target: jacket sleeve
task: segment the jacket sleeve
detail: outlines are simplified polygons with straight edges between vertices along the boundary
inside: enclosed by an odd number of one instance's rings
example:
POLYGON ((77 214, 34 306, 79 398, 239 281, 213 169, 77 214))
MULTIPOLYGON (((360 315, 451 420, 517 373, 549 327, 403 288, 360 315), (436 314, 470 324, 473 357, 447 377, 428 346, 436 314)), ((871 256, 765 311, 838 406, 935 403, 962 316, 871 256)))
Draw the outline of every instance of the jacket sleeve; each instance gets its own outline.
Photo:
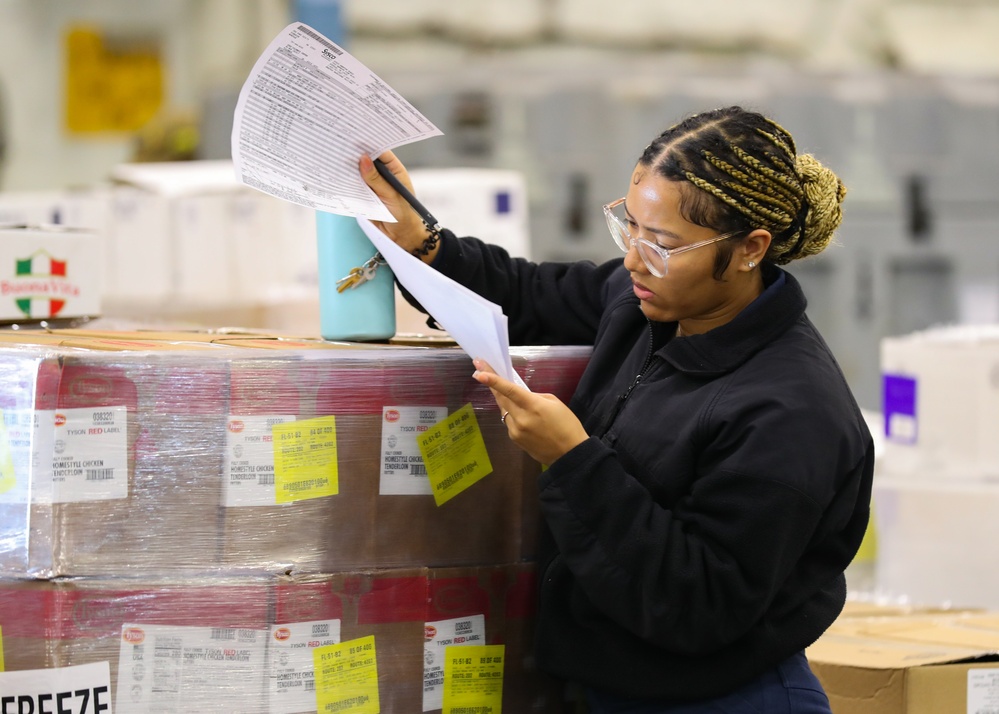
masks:
POLYGON ((835 435, 843 426, 777 405, 760 402, 752 414, 712 426, 711 443, 697 455, 697 477, 675 502, 664 505, 625 468, 618 452, 594 436, 552 464, 541 477, 541 508, 584 602, 636 636, 674 653, 693 656, 712 652, 732 643, 769 618, 778 620, 841 575, 858 547, 868 518, 863 485, 869 488, 874 451, 858 448, 864 435, 846 439, 835 435), (816 441, 814 432, 825 427, 828 439, 816 441), (808 448, 786 448, 797 441, 808 448))
MULTIPOLYGON (((598 266, 589 261, 533 263, 523 258, 513 258, 504 249, 470 237, 460 238, 445 230, 439 252, 432 265, 438 271, 487 299, 499 305, 507 317, 511 344, 519 345, 592 344, 609 294, 626 275, 621 266, 622 260, 611 261, 598 266)), ((407 299, 418 308, 423 309, 407 295, 407 299)))

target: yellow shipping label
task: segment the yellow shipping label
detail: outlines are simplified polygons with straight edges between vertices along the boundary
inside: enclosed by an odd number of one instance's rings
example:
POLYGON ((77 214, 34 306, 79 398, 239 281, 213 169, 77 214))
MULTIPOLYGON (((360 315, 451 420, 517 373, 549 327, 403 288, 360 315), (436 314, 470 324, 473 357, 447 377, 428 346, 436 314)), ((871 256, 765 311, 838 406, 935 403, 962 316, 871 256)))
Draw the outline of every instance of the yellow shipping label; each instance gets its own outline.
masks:
POLYGON ((489 712, 491 714, 500 714, 502 705, 503 675, 505 652, 505 645, 487 645, 479 646, 462 645, 447 647, 445 651, 443 706, 443 714, 459 711, 489 712))
POLYGON ((436 504, 440 506, 493 471, 471 402, 430 428, 419 437, 419 447, 424 460, 436 504))
POLYGON ((8 436, 4 414, 0 409, 0 494, 10 491, 16 486, 16 476, 13 459, 8 436))
POLYGON ((313 649, 317 713, 330 712, 356 714, 377 714, 380 710, 376 651, 374 635, 313 649))
POLYGON ((285 503, 338 494, 338 472, 335 416, 328 416, 313 419, 276 424, 272 427, 272 439, 274 454, 275 496, 277 503, 285 503))

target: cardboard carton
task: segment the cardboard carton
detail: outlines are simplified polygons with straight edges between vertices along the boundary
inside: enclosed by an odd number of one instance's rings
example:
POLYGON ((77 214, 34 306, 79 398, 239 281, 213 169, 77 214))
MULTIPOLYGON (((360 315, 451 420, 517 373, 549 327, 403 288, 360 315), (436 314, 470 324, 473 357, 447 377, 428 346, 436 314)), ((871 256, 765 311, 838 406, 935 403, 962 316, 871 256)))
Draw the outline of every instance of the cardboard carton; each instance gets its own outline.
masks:
POLYGON ((58 320, 98 316, 101 310, 102 264, 103 237, 92 231, 48 225, 0 227, 0 323, 29 323, 44 320, 58 320))
POLYGON ((533 642, 537 613, 536 599, 537 575, 535 563, 522 563, 468 568, 432 568, 429 572, 429 600, 427 622, 480 615, 485 616, 486 644, 503 644, 505 653, 503 699, 503 710, 517 712, 539 712, 556 711, 561 703, 561 684, 534 668, 533 642))
POLYGON ((881 346, 881 365, 884 387, 885 451, 880 470, 893 474, 934 473, 938 479, 961 480, 999 477, 999 442, 994 437, 994 425, 999 423, 999 392, 996 388, 995 376, 999 367, 999 328, 994 325, 963 325, 883 339, 881 346))
POLYGON ((878 538, 878 552, 875 564, 875 580, 878 591, 923 605, 940 605, 949 603, 957 607, 999 608, 999 571, 991 566, 999 557, 999 484, 969 479, 941 480, 934 471, 890 477, 884 474, 875 480, 872 502, 878 538))
POLYGON ((809 662, 826 691, 835 714, 940 714, 944 712, 987 711, 999 695, 999 618, 992 613, 945 616, 920 615, 879 618, 856 618, 844 626, 832 628, 807 650, 809 662))
POLYGON ((0 349, 0 408, 3 433, 0 475, 0 575, 14 577, 47 577, 53 574, 53 563, 56 545, 51 469, 35 454, 50 453, 54 447, 51 438, 51 423, 56 407, 62 369, 57 353, 43 347, 0 349))
POLYGON ((370 636, 374 637, 377 659, 380 712, 420 712, 422 699, 424 624, 427 610, 428 582, 426 569, 395 569, 377 571, 291 577, 284 579, 275 586, 275 624, 339 620, 341 629, 340 641, 345 642, 370 636))

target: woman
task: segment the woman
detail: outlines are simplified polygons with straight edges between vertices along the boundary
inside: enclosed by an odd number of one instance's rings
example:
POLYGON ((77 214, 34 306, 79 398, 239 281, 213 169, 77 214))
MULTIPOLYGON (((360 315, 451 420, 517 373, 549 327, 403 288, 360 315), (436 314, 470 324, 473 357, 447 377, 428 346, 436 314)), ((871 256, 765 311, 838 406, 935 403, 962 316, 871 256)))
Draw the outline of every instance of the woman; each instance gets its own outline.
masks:
MULTIPOLYGON (((570 404, 516 387, 477 360, 475 379, 492 389, 511 439, 548 469, 541 476, 540 602, 536 656, 541 669, 584 688, 592 712, 829 712, 828 701, 802 653, 834 620, 845 602, 845 573, 867 525, 873 464, 873 442, 836 361, 804 311, 806 301, 796 280, 777 266, 823 251, 840 221, 844 188, 835 175, 809 155, 797 155, 793 139, 783 128, 759 114, 732 107, 693 116, 658 136, 639 158, 624 198, 604 207, 612 237, 626 254, 623 261, 533 264, 473 239, 433 236, 365 158, 360 172, 400 222, 379 226, 391 238, 452 278, 502 306, 509 319, 511 342, 522 344, 593 344, 592 358, 570 404)), ((381 157, 396 176, 408 183, 404 167, 390 152, 381 157)))

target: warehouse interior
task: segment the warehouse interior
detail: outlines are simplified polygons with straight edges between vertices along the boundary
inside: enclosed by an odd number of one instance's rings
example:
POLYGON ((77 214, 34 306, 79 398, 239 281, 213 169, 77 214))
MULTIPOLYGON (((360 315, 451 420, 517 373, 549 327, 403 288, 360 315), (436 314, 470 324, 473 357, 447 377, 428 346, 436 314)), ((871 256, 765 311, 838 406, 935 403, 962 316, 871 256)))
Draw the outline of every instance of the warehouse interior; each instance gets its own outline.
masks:
MULTIPOLYGON (((18 670, 102 679, 69 670, 106 663, 116 711, 310 711, 321 683, 310 650, 356 643, 359 668, 384 650, 375 678, 340 687, 337 711, 390 711, 448 711, 459 701, 444 673, 445 646, 423 632, 469 627, 483 647, 506 646, 502 711, 583 713, 530 667, 530 589, 535 541, 531 491, 519 483, 542 469, 510 443, 488 391, 474 387, 467 355, 408 304, 385 276, 391 331, 371 338, 331 337, 330 276, 317 241, 316 212, 239 184, 233 168, 233 118, 244 83, 268 45, 291 22, 308 24, 354 56, 443 132, 397 148, 425 205, 455 234, 480 236, 534 262, 619 258, 600 207, 619 197, 650 138, 692 113, 735 104, 771 115, 847 187, 842 221, 830 250, 787 267, 806 291, 809 316, 832 350, 876 440, 877 458, 869 532, 847 574, 849 593, 843 616, 808 654, 836 713, 999 712, 999 177, 999 3, 994 0, 701 0, 619 0, 611 6, 596 0, 171 0, 0 0, 0 240, 26 226, 87 237, 86 254, 60 264, 84 266, 88 308, 44 315, 7 292, 28 256, 3 247, 0 317, 0 427, 0 696, 18 670), (457 495, 466 505, 449 511, 420 490, 421 503, 391 501, 353 471, 386 471, 384 407, 421 432, 459 413, 469 404, 487 451, 514 476, 457 495), (101 459, 128 476, 75 499, 39 501, 17 465, 66 446, 38 435, 37 413, 107 409, 111 457, 81 446, 85 459, 101 459), (269 462, 270 485, 283 476, 269 443, 298 419, 315 419, 314 449, 336 411, 340 489, 275 503, 233 488, 237 465, 269 462), (148 641, 167 641, 179 626, 230 633, 243 661, 206 663, 203 681, 156 696, 142 686, 140 624, 148 641), (408 412, 408 400, 435 407, 429 415, 408 412), (233 478, 226 488, 205 476, 220 470, 233 478), (245 697, 213 710, 209 697, 245 697), (416 650, 391 649, 415 632, 416 650), (334 523, 338 546, 319 536, 334 523), (392 611, 366 621, 367 607, 392 611), (504 194, 502 216, 490 200, 504 194)), ((512 348, 512 363, 533 389, 570 397, 588 356, 584 348, 512 348)))

